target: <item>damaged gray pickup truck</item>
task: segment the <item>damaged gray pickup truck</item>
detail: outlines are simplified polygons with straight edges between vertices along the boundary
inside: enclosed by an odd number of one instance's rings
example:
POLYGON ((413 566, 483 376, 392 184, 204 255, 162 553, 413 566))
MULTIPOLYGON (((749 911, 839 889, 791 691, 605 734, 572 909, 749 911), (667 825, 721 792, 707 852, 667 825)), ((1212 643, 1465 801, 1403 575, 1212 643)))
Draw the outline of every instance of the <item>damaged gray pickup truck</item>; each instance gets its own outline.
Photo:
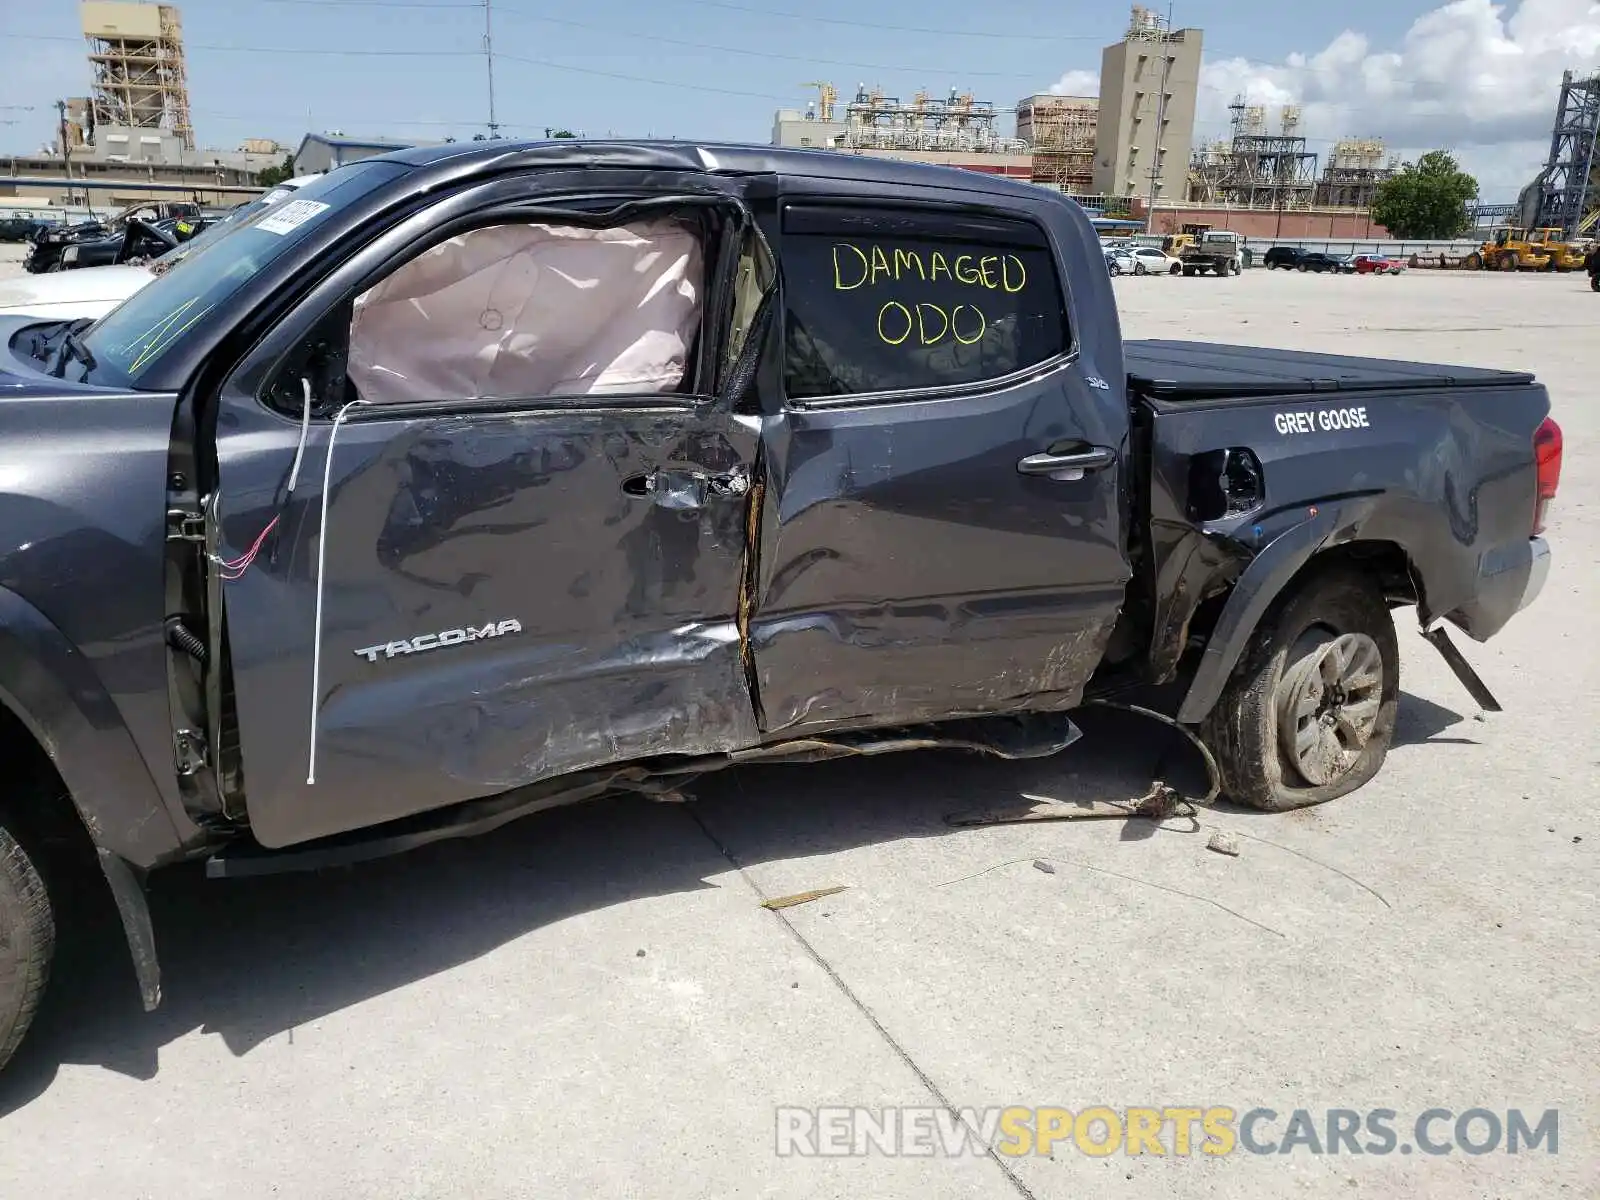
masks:
POLYGON ((121 915, 147 1007, 159 1002, 159 973, 143 885, 150 870, 202 857, 215 878, 342 863, 491 828, 533 810, 619 789, 670 795, 688 779, 726 765, 951 744, 1011 756, 1054 752, 1072 739, 1069 709, 1153 683, 1184 689, 1175 717, 1213 750, 1227 796, 1271 810, 1327 801, 1364 784, 1381 766, 1393 734, 1400 671, 1392 608, 1409 604, 1470 687, 1482 689, 1439 625, 1490 638, 1538 593, 1549 563, 1542 523, 1560 474, 1561 442, 1544 388, 1525 374, 1175 342, 1125 343, 1097 238, 1081 209, 1051 191, 951 169, 764 147, 565 142, 448 145, 346 165, 233 228, 94 322, 0 321, 0 729, 11 780, 0 804, 0 1061, 14 1052, 42 995, 73 863, 97 861, 121 915))

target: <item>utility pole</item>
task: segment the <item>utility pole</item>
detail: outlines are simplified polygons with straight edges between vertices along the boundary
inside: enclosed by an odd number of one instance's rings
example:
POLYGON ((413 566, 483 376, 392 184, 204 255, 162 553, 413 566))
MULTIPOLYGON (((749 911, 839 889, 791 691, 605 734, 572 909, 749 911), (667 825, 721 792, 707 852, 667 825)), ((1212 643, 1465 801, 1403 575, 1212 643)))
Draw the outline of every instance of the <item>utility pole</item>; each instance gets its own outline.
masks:
POLYGON ((483 0, 485 19, 485 28, 483 43, 486 60, 488 91, 488 135, 491 140, 499 137, 499 127, 496 120, 492 36, 492 0, 483 0))
POLYGON ((1162 70, 1153 149, 1149 195, 1147 206, 1146 234, 1153 232, 1156 197, 1163 165, 1162 161, 1167 89, 1173 58, 1170 43, 1172 28, 1172 6, 1169 1, 1166 28, 1158 32, 1162 53, 1162 70))
POLYGON ((58 110, 59 126, 58 136, 60 141, 64 162, 66 181, 67 202, 70 208, 73 201, 71 166, 71 149, 66 116, 66 101, 58 99, 56 106, 58 110))

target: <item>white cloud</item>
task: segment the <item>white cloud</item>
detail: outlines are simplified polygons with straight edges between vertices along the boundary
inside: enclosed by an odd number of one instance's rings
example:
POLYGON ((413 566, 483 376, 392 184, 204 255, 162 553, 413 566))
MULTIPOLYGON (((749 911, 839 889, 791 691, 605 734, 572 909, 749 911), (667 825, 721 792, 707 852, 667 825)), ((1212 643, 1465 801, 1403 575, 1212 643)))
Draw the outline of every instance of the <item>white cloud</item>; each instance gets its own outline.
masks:
POLYGON ((1417 18, 1393 51, 1377 48, 1360 32, 1345 31, 1316 54, 1294 53, 1277 65, 1238 58, 1210 59, 1203 65, 1196 140, 1226 137, 1231 98, 1242 93, 1248 103, 1274 107, 1291 102, 1303 106, 1300 131, 1325 158, 1331 141, 1343 136, 1382 137, 1393 151, 1412 157, 1431 148, 1450 148, 1478 176, 1485 199, 1508 199, 1539 170, 1547 154, 1563 69, 1590 70, 1600 64, 1600 4, 1586 0, 1523 0, 1513 5, 1496 5, 1487 0, 1454 0, 1417 18))
POLYGON ((1048 89, 1049 93, 1055 95, 1080 96, 1097 96, 1099 92, 1099 72, 1094 70, 1070 70, 1048 89))

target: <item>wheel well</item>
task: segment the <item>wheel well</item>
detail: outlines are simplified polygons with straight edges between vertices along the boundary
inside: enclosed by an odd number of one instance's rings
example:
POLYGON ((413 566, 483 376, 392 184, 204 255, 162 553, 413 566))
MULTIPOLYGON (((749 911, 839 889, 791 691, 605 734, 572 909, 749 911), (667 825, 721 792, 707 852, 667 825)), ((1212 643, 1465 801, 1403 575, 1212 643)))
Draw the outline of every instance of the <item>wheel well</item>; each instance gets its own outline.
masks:
POLYGON ((0 703, 0 761, 6 762, 11 784, 0 797, 0 815, 10 832, 28 848, 44 852, 50 859, 63 865, 94 865, 95 847, 51 758, 26 725, 9 707, 0 703))
POLYGON ((1343 565, 1372 576, 1382 588, 1385 599, 1391 607, 1422 602, 1421 582, 1409 556, 1401 546, 1391 541, 1352 541, 1326 549, 1312 556, 1284 587, 1282 595, 1286 596, 1298 589, 1309 575, 1343 565))
MULTIPOLYGON (((1344 566, 1373 576, 1383 590, 1386 602, 1392 607, 1423 602, 1421 582, 1406 551, 1395 542, 1374 540, 1348 542, 1319 552, 1306 561, 1285 584, 1267 611, 1280 607, 1314 575, 1344 566)), ((1188 626, 1187 646, 1175 674, 1179 679, 1191 679, 1201 660, 1204 649, 1234 592, 1232 584, 1211 593, 1197 606, 1188 626)))

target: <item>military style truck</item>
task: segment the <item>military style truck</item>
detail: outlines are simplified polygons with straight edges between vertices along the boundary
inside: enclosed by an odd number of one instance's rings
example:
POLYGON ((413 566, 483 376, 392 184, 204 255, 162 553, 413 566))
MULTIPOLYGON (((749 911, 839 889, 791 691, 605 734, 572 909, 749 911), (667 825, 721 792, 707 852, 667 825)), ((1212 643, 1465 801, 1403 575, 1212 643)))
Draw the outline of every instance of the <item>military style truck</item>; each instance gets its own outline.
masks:
POLYGON ((1125 343, 1094 228, 1075 203, 1049 191, 954 169, 763 147, 571 141, 440 145, 359 161, 236 223, 96 319, 0 318, 0 728, 10 779, 0 804, 0 1061, 15 1051, 46 988, 57 925, 86 879, 116 900, 146 1006, 160 1001, 157 943, 143 891, 149 873, 197 859, 215 879, 344 863, 495 828, 526 813, 622 788, 657 795, 725 766, 944 744, 1013 756, 1055 752, 1072 740, 1071 709, 1151 683, 1181 688, 1174 718, 1213 750, 1227 796, 1271 811, 1322 803, 1366 784, 1385 761, 1400 694, 1394 608, 1413 605, 1430 638, 1453 653, 1443 623, 1487 640, 1538 594, 1549 562, 1543 519, 1560 477, 1561 441, 1544 387, 1524 373, 1167 341, 1125 343))
POLYGON ((1199 234, 1179 252, 1183 275, 1188 276, 1210 272, 1219 277, 1241 274, 1243 268, 1245 248, 1245 237, 1237 232, 1225 230, 1208 230, 1199 234))

